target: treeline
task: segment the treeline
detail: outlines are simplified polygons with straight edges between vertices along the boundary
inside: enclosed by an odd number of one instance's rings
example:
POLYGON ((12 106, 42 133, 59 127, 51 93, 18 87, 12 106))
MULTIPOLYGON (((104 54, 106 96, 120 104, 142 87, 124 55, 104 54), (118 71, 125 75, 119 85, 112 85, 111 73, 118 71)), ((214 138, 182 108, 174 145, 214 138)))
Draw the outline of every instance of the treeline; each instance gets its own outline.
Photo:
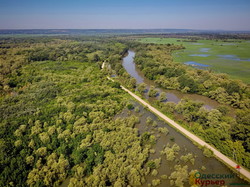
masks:
POLYGON ((134 35, 134 37, 141 38, 148 37, 152 37, 152 35, 155 37, 164 38, 174 38, 183 39, 188 41, 205 39, 210 40, 221 40, 225 41, 232 40, 248 40, 250 39, 250 35, 249 32, 244 32, 244 31, 240 33, 234 32, 229 33, 223 32, 211 32, 207 31, 209 32, 201 32, 191 33, 193 32, 187 33, 175 33, 161 34, 150 34, 138 35, 134 35))

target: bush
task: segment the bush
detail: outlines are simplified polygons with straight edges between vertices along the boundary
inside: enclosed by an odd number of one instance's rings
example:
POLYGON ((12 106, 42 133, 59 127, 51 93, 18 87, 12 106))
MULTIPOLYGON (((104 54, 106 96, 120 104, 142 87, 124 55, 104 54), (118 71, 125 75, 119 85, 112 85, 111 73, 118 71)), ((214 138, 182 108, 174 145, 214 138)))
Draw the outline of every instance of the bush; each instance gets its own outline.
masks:
POLYGON ((166 136, 169 132, 169 130, 165 127, 160 128, 162 127, 158 128, 158 130, 159 132, 165 134, 166 136))
POLYGON ((133 103, 132 105, 131 103, 127 105, 127 108, 130 110, 134 109, 133 103))
POLYGON ((153 180, 152 181, 152 186, 156 186, 160 185, 161 181, 160 179, 155 179, 153 180))
POLYGON ((153 171, 151 173, 152 176, 156 176, 158 173, 159 172, 155 169, 153 169, 153 171))
POLYGON ((207 147, 203 147, 203 155, 207 157, 212 157, 213 156, 213 152, 209 149, 207 147))
POLYGON ((161 179, 167 180, 168 178, 168 176, 167 175, 163 175, 162 174, 161 179))
POLYGON ((149 161, 148 160, 147 165, 150 169, 155 169, 156 167, 156 165, 154 161, 149 161))
POLYGON ((149 92, 149 97, 156 97, 157 95, 157 89, 156 91, 155 87, 151 86, 149 92))
POLYGON ((114 88, 120 88, 120 83, 116 82, 111 82, 111 87, 114 88))

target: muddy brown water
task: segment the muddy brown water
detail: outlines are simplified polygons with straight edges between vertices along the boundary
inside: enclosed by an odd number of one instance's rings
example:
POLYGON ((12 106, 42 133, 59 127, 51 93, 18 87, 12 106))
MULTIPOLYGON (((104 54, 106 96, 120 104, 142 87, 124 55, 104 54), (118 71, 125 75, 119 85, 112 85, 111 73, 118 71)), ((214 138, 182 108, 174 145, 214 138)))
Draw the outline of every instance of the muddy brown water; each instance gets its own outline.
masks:
MULTIPOLYGON (((234 173, 226 166, 215 158, 208 158, 203 155, 203 151, 196 146, 187 138, 170 126, 165 122, 161 120, 155 115, 149 111, 144 108, 140 103, 134 102, 134 106, 139 108, 141 112, 136 112, 133 110, 130 111, 127 109, 115 117, 121 117, 123 118, 132 115, 139 117, 140 123, 135 126, 139 130, 139 134, 143 134, 145 132, 152 132, 157 138, 156 144, 152 147, 156 152, 150 155, 149 159, 155 159, 160 158, 162 159, 161 166, 157 169, 158 175, 154 177, 150 174, 146 176, 146 182, 141 186, 146 187, 151 183, 153 179, 160 179, 160 175, 166 175, 169 177, 174 170, 174 166, 178 164, 182 166, 188 165, 188 173, 192 170, 198 170, 200 173, 210 175, 208 174, 230 175, 234 173), (181 149, 176 157, 175 161, 167 161, 166 156, 159 154, 168 143, 172 146, 175 142, 181 149), (179 159, 181 156, 189 153, 191 153, 194 155, 195 161, 194 165, 189 162, 185 163, 179 159), (152 125, 146 125, 146 120, 148 116, 153 120, 157 122, 157 127, 153 127, 152 125), (169 133, 166 135, 158 132, 158 127, 165 127, 168 129, 169 133), (204 171, 200 168, 203 166, 206 168, 204 171)), ((247 182, 241 179, 235 174, 233 178, 227 179, 218 179, 221 180, 225 180, 225 185, 231 186, 228 184, 234 183, 243 184, 247 184, 247 182)), ((161 179, 161 183, 158 187, 170 187, 170 179, 165 180, 161 179)), ((190 186, 188 179, 183 186, 190 186)), ((214 186, 213 184, 208 186, 214 186)))

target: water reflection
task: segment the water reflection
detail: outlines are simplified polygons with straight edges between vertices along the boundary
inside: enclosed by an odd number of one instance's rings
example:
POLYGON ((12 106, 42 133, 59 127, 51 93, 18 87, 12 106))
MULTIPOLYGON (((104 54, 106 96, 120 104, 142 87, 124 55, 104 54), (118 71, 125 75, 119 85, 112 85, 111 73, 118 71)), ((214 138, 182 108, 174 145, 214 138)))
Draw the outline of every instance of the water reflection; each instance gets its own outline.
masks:
POLYGON ((192 61, 187 61, 189 62, 185 62, 184 64, 192 66, 198 66, 205 67, 209 67, 209 65, 199 63, 192 61))
POLYGON ((200 52, 209 52, 210 48, 202 48, 201 47, 200 52))
POLYGON ((135 53, 133 51, 129 51, 127 56, 124 58, 123 59, 123 66, 130 75, 136 79, 137 84, 143 83, 144 82, 144 78, 140 76, 136 69, 136 67, 134 61, 135 53))
POLYGON ((242 59, 235 55, 217 55, 218 57, 229 60, 242 61, 250 61, 250 59, 242 59))
POLYGON ((192 56, 203 57, 207 57, 211 55, 208 54, 191 54, 188 56, 192 56))

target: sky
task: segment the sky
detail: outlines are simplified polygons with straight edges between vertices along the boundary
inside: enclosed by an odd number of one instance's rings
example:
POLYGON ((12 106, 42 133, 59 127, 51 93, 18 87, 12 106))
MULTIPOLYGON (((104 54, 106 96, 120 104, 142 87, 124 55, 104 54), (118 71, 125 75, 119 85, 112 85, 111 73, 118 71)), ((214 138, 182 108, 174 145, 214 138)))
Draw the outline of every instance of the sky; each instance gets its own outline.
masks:
POLYGON ((34 0, 0 0, 0 29, 190 29, 213 30, 225 30, 250 31, 250 0, 121 0, 34 0))

